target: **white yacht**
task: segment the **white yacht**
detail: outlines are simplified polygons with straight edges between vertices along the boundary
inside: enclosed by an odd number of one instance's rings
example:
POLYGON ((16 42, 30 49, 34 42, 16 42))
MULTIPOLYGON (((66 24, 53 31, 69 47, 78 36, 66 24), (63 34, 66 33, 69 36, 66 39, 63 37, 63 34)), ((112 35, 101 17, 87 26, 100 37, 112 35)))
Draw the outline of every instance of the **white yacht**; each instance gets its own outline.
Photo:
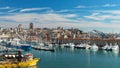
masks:
POLYGON ((86 43, 85 45, 85 49, 90 49, 92 47, 90 45, 86 43))
POLYGON ((85 45, 82 43, 81 44, 77 44, 76 46, 73 47, 80 49, 85 49, 85 45))
POLYGON ((114 43, 116 44, 112 46, 112 50, 114 51, 118 51, 119 49, 119 47, 117 43, 114 43))
POLYGON ((74 47, 76 48, 83 49, 89 49, 91 46, 86 43, 80 43, 82 44, 78 44, 74 47))
POLYGON ((112 49, 112 43, 110 43, 110 44, 107 48, 106 50, 111 51, 112 49))
POLYGON ((96 51, 97 51, 99 47, 94 43, 91 47, 91 50, 96 51))
POLYGON ((78 47, 78 48, 85 49, 85 47, 86 49, 85 44, 81 43, 78 47))
POLYGON ((39 42, 38 45, 42 46, 46 46, 45 45, 43 42, 39 42))
POLYGON ((63 47, 70 47, 69 43, 67 43, 63 45, 65 46, 63 47))
POLYGON ((106 43, 106 45, 101 48, 104 50, 106 50, 107 49, 109 45, 106 43))
POLYGON ((73 43, 68 44, 70 45, 70 47, 74 48, 75 44, 73 43))

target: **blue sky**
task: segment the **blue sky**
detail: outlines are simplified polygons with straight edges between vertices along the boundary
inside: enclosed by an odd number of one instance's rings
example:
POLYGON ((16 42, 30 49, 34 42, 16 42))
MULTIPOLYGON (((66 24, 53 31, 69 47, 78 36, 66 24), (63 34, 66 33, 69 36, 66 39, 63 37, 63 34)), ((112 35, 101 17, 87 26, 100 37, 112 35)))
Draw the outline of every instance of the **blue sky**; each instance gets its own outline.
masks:
POLYGON ((15 27, 19 24, 23 24, 21 25, 25 28, 28 28, 28 26, 30 22, 33 22, 35 27, 39 27, 41 28, 45 27, 54 28, 58 27, 58 26, 66 28, 78 28, 85 31, 90 31, 96 29, 105 32, 109 32, 120 33, 120 12, 120 0, 83 0, 0 0, 0 26, 3 27, 15 27))

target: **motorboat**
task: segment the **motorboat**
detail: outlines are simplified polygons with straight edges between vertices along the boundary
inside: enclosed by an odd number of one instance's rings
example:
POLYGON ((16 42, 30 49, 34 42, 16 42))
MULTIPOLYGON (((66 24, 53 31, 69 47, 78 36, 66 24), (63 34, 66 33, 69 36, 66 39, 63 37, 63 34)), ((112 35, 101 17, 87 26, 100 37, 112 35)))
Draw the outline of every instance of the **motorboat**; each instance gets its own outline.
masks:
POLYGON ((94 43, 91 47, 91 50, 96 51, 100 48, 94 43))
POLYGON ((119 47, 116 42, 115 45, 112 46, 112 50, 115 51, 119 51, 119 47))
POLYGON ((106 50, 107 49, 109 45, 106 43, 106 45, 101 48, 104 50, 106 50))

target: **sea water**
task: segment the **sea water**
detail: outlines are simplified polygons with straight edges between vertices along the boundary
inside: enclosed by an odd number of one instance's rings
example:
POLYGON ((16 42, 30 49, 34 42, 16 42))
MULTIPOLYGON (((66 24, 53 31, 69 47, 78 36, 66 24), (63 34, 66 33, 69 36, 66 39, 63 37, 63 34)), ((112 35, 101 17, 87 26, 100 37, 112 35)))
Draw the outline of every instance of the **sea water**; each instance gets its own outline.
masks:
POLYGON ((32 52, 34 56, 37 57, 41 58, 40 62, 37 64, 36 68, 119 68, 120 66, 120 57, 119 52, 108 51, 102 50, 95 51, 88 49, 89 50, 82 49, 66 48, 57 47, 56 49, 55 47, 55 52, 45 51, 36 50, 32 49, 30 52, 31 54, 32 52))

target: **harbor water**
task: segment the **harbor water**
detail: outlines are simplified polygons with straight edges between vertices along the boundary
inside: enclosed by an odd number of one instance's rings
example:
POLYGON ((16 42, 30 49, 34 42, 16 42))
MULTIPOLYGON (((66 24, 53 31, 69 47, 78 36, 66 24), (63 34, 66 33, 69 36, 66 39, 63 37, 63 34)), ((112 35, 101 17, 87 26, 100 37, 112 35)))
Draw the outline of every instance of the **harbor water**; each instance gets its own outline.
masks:
POLYGON ((102 50, 96 51, 81 49, 67 48, 63 47, 65 48, 57 47, 55 51, 56 52, 44 51, 36 50, 32 49, 30 52, 31 54, 32 52, 34 56, 37 57, 41 58, 40 62, 38 64, 35 68, 116 68, 120 67, 120 56, 119 52, 106 51, 102 50))

